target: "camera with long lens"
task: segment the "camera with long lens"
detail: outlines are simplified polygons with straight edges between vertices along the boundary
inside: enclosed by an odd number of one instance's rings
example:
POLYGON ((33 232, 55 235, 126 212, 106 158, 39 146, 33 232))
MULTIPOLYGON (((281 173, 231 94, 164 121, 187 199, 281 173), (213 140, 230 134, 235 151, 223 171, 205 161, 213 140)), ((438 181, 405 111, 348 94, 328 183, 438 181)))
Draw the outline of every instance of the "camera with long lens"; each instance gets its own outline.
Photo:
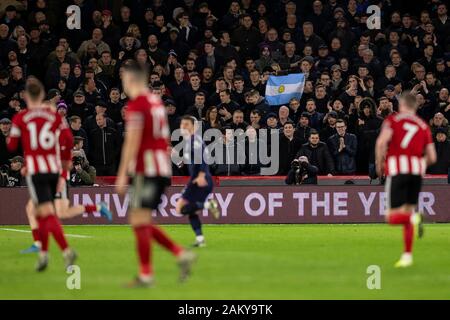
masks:
POLYGON ((72 160, 73 166, 82 165, 83 163, 83 157, 79 156, 75 156, 77 157, 73 157, 72 160))
POLYGON ((8 177, 9 171, 9 166, 5 164, 1 166, 0 167, 0 187, 7 187, 9 184, 9 175, 8 177))
POLYGON ((295 170, 301 167, 299 166, 301 165, 299 160, 298 159, 294 159, 291 163, 291 168, 295 170))
POLYGON ((302 184, 304 177, 307 175, 308 171, 307 172, 308 162, 306 161, 301 161, 298 159, 294 159, 291 163, 291 167, 295 172, 295 176, 296 184, 302 184))

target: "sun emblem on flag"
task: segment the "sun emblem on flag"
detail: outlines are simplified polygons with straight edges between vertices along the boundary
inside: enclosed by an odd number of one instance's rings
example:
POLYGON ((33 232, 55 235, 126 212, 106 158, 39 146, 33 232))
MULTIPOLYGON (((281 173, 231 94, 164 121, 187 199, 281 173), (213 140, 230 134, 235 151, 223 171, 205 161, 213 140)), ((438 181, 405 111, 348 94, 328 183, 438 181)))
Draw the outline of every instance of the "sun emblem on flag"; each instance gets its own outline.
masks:
POLYGON ((279 94, 280 93, 283 93, 285 90, 285 86, 284 85, 280 85, 278 89, 279 94))

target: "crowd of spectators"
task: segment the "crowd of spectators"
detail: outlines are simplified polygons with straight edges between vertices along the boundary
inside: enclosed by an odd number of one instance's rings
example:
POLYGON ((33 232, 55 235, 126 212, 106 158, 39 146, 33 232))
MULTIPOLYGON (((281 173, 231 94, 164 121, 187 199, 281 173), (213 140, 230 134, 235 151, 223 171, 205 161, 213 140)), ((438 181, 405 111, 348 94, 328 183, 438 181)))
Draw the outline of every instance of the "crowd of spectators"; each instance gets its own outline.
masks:
MULTIPOLYGON (((429 169, 429 173, 448 173, 450 157, 450 93, 450 18, 446 4, 435 0, 418 2, 409 10, 393 1, 345 0, 260 1, 256 0, 227 1, 161 0, 108 1, 80 0, 67 1, 35 0, 15 1, 3 0, 0 6, 0 165, 8 164, 16 154, 8 154, 5 145, 13 115, 26 107, 23 100, 24 80, 32 74, 44 82, 47 92, 47 98, 57 106, 58 113, 67 118, 76 140, 77 167, 72 173, 72 180, 91 184, 96 176, 115 175, 125 130, 124 119, 126 97, 122 90, 120 78, 122 61, 133 58, 149 71, 149 89, 162 97, 167 110, 171 132, 177 128, 180 116, 188 114, 203 122, 203 130, 214 128, 222 131, 225 154, 234 146, 227 129, 244 129, 248 142, 259 138, 261 130, 280 130, 279 175, 287 175, 293 160, 303 156, 322 175, 374 174, 374 144, 384 118, 398 110, 398 96, 407 89, 416 94, 419 106, 418 113, 431 127, 438 151, 438 163, 429 169), (282 106, 270 106, 264 97, 266 83, 270 75, 281 75, 289 73, 304 73, 306 80, 302 97, 282 106), (81 29, 67 29, 65 8, 73 3, 81 8, 81 29), (366 10, 370 4, 380 5, 382 14, 382 29, 370 31, 367 26, 369 15, 366 10)), ((249 164, 215 165, 211 168, 215 175, 260 175, 261 164, 249 164)), ((182 174, 182 170, 175 166, 176 173, 182 174)))

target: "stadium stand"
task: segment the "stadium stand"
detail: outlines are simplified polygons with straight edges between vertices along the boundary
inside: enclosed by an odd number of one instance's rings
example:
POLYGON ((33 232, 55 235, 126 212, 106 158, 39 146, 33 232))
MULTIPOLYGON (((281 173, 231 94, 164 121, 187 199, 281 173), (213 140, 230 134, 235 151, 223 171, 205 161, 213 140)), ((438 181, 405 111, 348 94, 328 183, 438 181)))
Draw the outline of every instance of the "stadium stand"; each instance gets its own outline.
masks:
MULTIPOLYGON (((450 159, 450 93, 450 22, 446 2, 427 1, 407 6, 405 1, 331 0, 325 1, 161 1, 109 1, 79 0, 69 1, 39 0, 34 1, 3 1, 0 12, 0 166, 9 165, 9 159, 21 154, 9 154, 4 143, 10 129, 10 119, 26 105, 22 101, 25 79, 32 74, 46 83, 47 99, 55 103, 59 113, 67 117, 75 137, 82 141, 81 150, 88 169, 90 165, 97 169, 97 180, 102 183, 101 175, 113 175, 117 169, 118 156, 126 127, 123 118, 127 100, 120 83, 121 64, 128 59, 135 59, 150 72, 149 88, 163 99, 168 111, 171 130, 176 129, 181 115, 190 114, 203 123, 203 128, 233 129, 253 127, 259 136, 262 130, 275 129, 280 131, 280 156, 284 165, 277 174, 285 175, 293 158, 308 153, 309 159, 319 170, 319 182, 326 175, 374 176, 374 143, 384 118, 397 111, 399 94, 409 89, 417 96, 420 116, 431 125, 439 156, 438 163, 429 169, 430 174, 448 175, 450 159), (301 99, 293 99, 284 106, 269 105, 264 97, 269 76, 304 73, 305 81, 301 99), (368 30, 366 8, 373 3, 383 3, 382 30, 368 30), (69 29, 65 19, 67 6, 77 4, 81 10, 81 29, 69 29), (355 149, 348 154, 338 148, 339 134, 335 128, 341 118, 346 124, 346 139, 355 149), (286 132, 284 125, 289 120, 294 123, 294 136, 286 132), (104 113, 106 121, 99 127, 95 115, 104 113), (320 141, 311 140, 311 132, 318 132, 320 141), (114 137, 110 140, 100 139, 103 134, 114 137)), ((219 165, 211 169, 215 175, 261 175, 261 167, 247 164, 225 170, 219 165)), ((183 168, 173 165, 174 175, 185 175, 183 168)))

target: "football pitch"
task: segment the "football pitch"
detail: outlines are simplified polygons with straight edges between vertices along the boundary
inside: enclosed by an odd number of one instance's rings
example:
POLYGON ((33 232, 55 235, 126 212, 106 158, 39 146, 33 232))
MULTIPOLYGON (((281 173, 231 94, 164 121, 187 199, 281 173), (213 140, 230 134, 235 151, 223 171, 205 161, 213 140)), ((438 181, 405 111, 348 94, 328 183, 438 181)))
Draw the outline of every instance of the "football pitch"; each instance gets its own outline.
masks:
MULTIPOLYGON (((435 224, 427 225, 424 239, 415 240, 415 263, 410 269, 395 269, 393 265, 399 257, 402 249, 402 228, 379 224, 366 225, 205 225, 204 230, 208 247, 195 249, 199 257, 191 277, 186 283, 178 284, 178 270, 173 257, 155 244, 153 252, 156 284, 153 288, 128 289, 123 287, 137 272, 137 260, 134 249, 134 236, 129 226, 65 226, 65 232, 74 236, 68 238, 70 244, 79 253, 80 281, 82 288, 70 290, 66 287, 66 281, 70 274, 65 273, 61 255, 53 239, 51 240, 49 268, 41 274, 34 271, 35 254, 22 255, 18 252, 31 244, 31 234, 16 230, 29 230, 24 226, 0 226, 0 299, 337 299, 450 299, 450 224, 435 224), (366 282, 373 283, 373 266, 379 266, 380 289, 368 289, 366 282)), ((194 240, 189 225, 165 226, 165 230, 176 240, 184 245, 188 245, 194 240)))

